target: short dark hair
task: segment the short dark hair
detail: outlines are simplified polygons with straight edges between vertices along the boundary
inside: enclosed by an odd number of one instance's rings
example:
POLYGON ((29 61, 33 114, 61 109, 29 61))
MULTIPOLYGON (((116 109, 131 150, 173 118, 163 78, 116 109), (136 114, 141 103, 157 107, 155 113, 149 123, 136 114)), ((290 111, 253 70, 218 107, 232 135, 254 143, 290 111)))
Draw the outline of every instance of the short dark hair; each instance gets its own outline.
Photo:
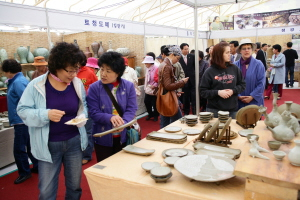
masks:
POLYGON ((256 47, 257 45, 256 49, 260 49, 261 47, 261 42, 256 42, 256 47))
POLYGON ((160 51, 161 49, 161 54, 163 54, 163 51, 166 47, 166 45, 162 45, 164 46, 161 46, 160 51))
POLYGON ((235 46, 233 47, 238 47, 239 46, 239 42, 237 41, 232 41, 228 44, 233 44, 235 46))
POLYGON ((166 48, 166 44, 164 48, 163 48, 161 52, 162 52, 162 54, 166 55, 164 56, 169 56, 170 54, 170 52, 168 48, 166 48))
POLYGON ((225 42, 221 42, 217 44, 216 44, 213 49, 213 51, 211 57, 211 65, 218 68, 224 68, 222 69, 226 68, 226 66, 225 61, 223 56, 225 49, 225 47, 229 46, 229 43, 225 42))
POLYGON ((56 44, 51 50, 48 62, 48 66, 49 72, 55 75, 56 75, 56 71, 60 69, 64 69, 68 66, 73 66, 71 67, 78 68, 81 62, 81 58, 80 54, 81 50, 73 44, 71 43, 61 42, 56 44))
POLYGON ((112 71, 113 71, 118 74, 118 78, 120 78, 123 74, 125 70, 126 67, 125 64, 122 54, 121 54, 117 52, 105 52, 100 58, 98 61, 99 68, 100 66, 101 68, 103 64, 104 64, 110 67, 112 71))
POLYGON ((266 43, 263 43, 262 46, 263 47, 267 45, 266 43))
POLYGON ((198 50, 199 57, 202 59, 204 58, 204 53, 202 51, 198 50))
POLYGON ((206 48, 206 53, 209 53, 209 48, 210 47, 206 48))
POLYGON ((195 54, 195 50, 193 48, 190 52, 190 54, 195 54))
POLYGON ((293 43, 292 42, 288 42, 287 45, 287 47, 290 47, 288 48, 292 47, 293 43))
POLYGON ((215 21, 219 16, 215 16, 213 20, 214 23, 215 21))
POLYGON ((185 46, 187 46, 189 47, 190 46, 186 43, 182 43, 180 46, 181 51, 185 46))
POLYGON ((145 55, 150 56, 152 56, 154 61, 156 58, 155 54, 153 52, 149 52, 145 55))
POLYGON ((281 46, 278 44, 276 44, 272 46, 272 48, 278 50, 276 51, 281 52, 281 46))
POLYGON ((22 68, 20 64, 14 59, 7 59, 3 61, 2 66, 2 71, 7 73, 8 72, 13 73, 11 74, 15 74, 22 71, 22 68))
POLYGON ((86 66, 87 60, 87 59, 84 53, 82 52, 84 51, 80 51, 79 56, 80 54, 80 63, 79 61, 80 65, 81 66, 83 66, 81 67, 86 66))

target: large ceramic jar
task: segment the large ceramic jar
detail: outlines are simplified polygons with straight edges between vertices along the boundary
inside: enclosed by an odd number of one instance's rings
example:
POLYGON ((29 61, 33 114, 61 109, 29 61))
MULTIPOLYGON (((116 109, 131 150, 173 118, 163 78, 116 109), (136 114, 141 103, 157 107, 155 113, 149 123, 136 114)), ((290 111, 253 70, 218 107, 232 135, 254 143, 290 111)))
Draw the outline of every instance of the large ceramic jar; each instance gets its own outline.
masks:
POLYGON ((17 48, 17 52, 20 58, 20 63, 23 64, 27 63, 27 61, 28 49, 25 47, 21 46, 17 48))
POLYGON ((288 155, 288 158, 292 165, 296 166, 300 166, 300 140, 294 140, 295 144, 295 147, 292 149, 290 151, 288 155))
POLYGON ((30 51, 30 46, 27 46, 28 51, 27 60, 28 63, 33 63, 34 61, 34 57, 32 53, 30 51))
POLYGON ((9 58, 8 57, 6 50, 3 48, 1 48, 0 51, 0 63, 9 58))
POLYGON ((100 44, 99 43, 95 41, 96 42, 94 42, 91 44, 92 50, 94 54, 94 58, 99 58, 98 53, 99 47, 100 49, 100 44))
POLYGON ((117 52, 123 55, 124 56, 128 56, 130 52, 131 51, 127 48, 126 47, 122 48, 117 48, 116 51, 117 52))
POLYGON ((42 56, 47 60, 49 56, 49 52, 46 48, 40 47, 39 47, 35 49, 33 53, 34 57, 41 56, 42 56))

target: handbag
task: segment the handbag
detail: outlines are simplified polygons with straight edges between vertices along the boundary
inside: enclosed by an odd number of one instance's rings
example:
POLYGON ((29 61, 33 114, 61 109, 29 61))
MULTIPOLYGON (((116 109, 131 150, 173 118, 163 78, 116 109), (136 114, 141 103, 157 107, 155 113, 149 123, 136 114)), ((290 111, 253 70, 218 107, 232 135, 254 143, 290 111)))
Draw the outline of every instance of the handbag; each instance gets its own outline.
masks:
MULTIPOLYGON (((136 123, 129 127, 126 127, 127 130, 126 135, 127 133, 127 137, 126 144, 128 145, 133 144, 137 142, 141 139, 141 129, 138 123, 136 121, 136 123)), ((103 86, 110 98, 114 106, 121 117, 123 116, 123 112, 120 107, 115 98, 112 94, 111 91, 106 84, 103 84, 103 86)))
MULTIPOLYGON (((162 79, 162 75, 165 68, 165 66, 164 66, 159 74, 159 79, 160 77, 159 84, 157 95, 156 106, 157 110, 162 116, 169 117, 174 116, 178 111, 178 106, 179 108, 177 96, 175 91, 167 91, 164 95, 164 89, 162 79)), ((174 74, 173 75, 174 77, 174 74)))

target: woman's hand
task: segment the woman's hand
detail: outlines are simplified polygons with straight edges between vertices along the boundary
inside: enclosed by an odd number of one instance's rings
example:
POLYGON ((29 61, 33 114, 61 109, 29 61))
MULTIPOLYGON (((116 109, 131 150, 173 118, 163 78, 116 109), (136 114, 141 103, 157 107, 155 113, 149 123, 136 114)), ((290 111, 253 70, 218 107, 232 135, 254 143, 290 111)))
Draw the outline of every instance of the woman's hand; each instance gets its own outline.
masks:
POLYGON ((115 116, 112 116, 110 120, 114 128, 117 127, 118 127, 124 124, 124 123, 123 119, 119 116, 117 115, 113 115, 115 116))
POLYGON ((223 98, 226 99, 230 97, 233 93, 233 91, 229 89, 225 89, 227 90, 218 90, 218 95, 223 98))
POLYGON ((48 117, 51 121, 55 122, 59 122, 61 119, 61 117, 66 113, 63 111, 55 109, 52 109, 48 111, 48 117))

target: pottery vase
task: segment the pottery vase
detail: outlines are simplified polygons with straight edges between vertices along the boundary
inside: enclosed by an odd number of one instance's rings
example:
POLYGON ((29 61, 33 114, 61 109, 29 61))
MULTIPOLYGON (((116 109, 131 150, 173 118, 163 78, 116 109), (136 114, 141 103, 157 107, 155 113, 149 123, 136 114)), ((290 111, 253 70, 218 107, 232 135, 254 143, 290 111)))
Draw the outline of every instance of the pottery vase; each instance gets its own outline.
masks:
POLYGON ((7 80, 7 77, 3 76, 1 78, 0 76, 0 81, 2 81, 5 85, 5 81, 7 80))
MULTIPOLYGON (((290 107, 290 112, 291 110, 292 115, 299 119, 300 119, 300 105, 296 103, 292 103, 290 107)), ((280 114, 284 111, 287 110, 286 104, 283 104, 278 107, 278 111, 280 114)))
POLYGON ((100 46, 98 52, 99 59, 101 56, 104 52, 103 45, 102 46, 102 41, 100 41, 100 46))
POLYGON ((136 65, 135 70, 137 74, 138 79, 141 75, 141 67, 137 66, 136 65))
POLYGON ((295 144, 295 147, 291 149, 288 155, 288 158, 292 165, 296 166, 300 166, 300 140, 294 140, 295 144))
POLYGON ((28 49, 25 47, 21 46, 17 48, 17 52, 20 58, 20 63, 22 64, 26 64, 27 62, 28 49))
POLYGON ((95 43, 94 41, 91 45, 92 50, 94 54, 94 58, 99 58, 98 53, 99 47, 100 49, 100 44, 99 43, 95 41, 95 43))
POLYGON ((32 76, 35 71, 31 70, 29 71, 27 71, 27 75, 30 79, 31 80, 32 80, 32 76))
POLYGON ((293 131, 287 124, 291 119, 291 112, 287 111, 285 111, 281 114, 281 118, 282 117, 280 122, 279 125, 272 129, 273 128, 268 127, 269 130, 271 130, 273 138, 278 141, 285 143, 289 142, 294 138, 295 134, 293 131))
POLYGON ((17 58, 17 53, 14 53, 14 58, 19 64, 20 62, 17 58))
POLYGON ((124 56, 128 56, 130 52, 131 51, 127 48, 126 47, 122 48, 117 48, 116 51, 117 52, 123 55, 124 56))
POLYGON ((3 88, 4 86, 4 82, 0 81, 0 88, 3 88))
POLYGON ((30 51, 30 46, 27 46, 28 51, 27 60, 28 63, 33 63, 34 61, 34 57, 32 53, 30 51))
POLYGON ((78 49, 79 47, 79 46, 76 39, 74 39, 74 43, 73 43, 78 49))
POLYGON ((279 95, 278 93, 273 93, 273 108, 271 112, 271 113, 268 114, 268 116, 270 120, 271 121, 272 121, 273 126, 269 126, 272 128, 273 128, 279 125, 279 124, 281 120, 281 116, 278 112, 277 110, 278 108, 277 103, 277 99, 279 95))
POLYGON ((269 116, 266 111, 267 111, 267 107, 260 106, 259 110, 258 111, 262 114, 263 114, 265 118, 264 122, 267 127, 274 127, 273 123, 272 122, 269 117, 269 116))
POLYGON ((86 47, 86 49, 84 53, 86 57, 87 58, 92 57, 92 53, 90 51, 89 47, 86 47))
POLYGON ((1 48, 0 51, 0 62, 1 64, 4 60, 8 59, 8 56, 6 50, 3 48, 1 48))
POLYGON ((293 114, 292 116, 291 107, 292 103, 293 105, 293 101, 285 101, 286 106, 286 110, 290 112, 291 112, 291 119, 287 122, 287 126, 291 128, 294 132, 296 136, 300 131, 300 128, 298 120, 293 114))
POLYGON ((49 55, 49 51, 45 48, 41 47, 39 47, 35 49, 33 53, 34 57, 41 56, 42 56, 46 59, 44 60, 48 60, 49 55))
POLYGON ((110 39, 108 42, 109 50, 108 48, 107 52, 114 51, 112 48, 112 41, 110 39))

